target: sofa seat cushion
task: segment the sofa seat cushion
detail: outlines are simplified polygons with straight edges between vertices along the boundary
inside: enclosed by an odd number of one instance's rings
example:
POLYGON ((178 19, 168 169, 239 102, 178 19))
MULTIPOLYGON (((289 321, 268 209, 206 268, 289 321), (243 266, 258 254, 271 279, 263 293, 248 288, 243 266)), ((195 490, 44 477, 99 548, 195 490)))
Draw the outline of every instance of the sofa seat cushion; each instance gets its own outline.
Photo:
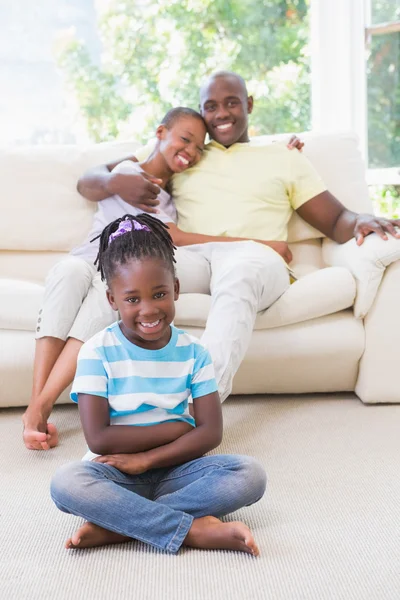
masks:
MULTIPOLYGON (((268 309, 257 316, 255 326, 256 330, 270 329, 297 323, 332 314, 353 306, 356 292, 355 280, 347 269, 336 267, 332 267, 318 270, 306 275, 297 281, 268 309)), ((205 327, 211 304, 211 296, 203 294, 182 294, 177 303, 175 324, 180 327, 205 327)))
POLYGON ((28 331, 35 331, 36 324, 44 293, 44 287, 34 283, 21 280, 5 279, 0 279, 0 329, 28 331))
MULTIPOLYGON (((356 291, 355 281, 348 270, 340 267, 331 267, 318 270, 303 277, 294 283, 281 297, 278 301, 267 310, 259 314, 256 321, 255 329, 268 329, 301 322, 338 312, 353 305, 356 291)), ((33 283, 19 280, 5 279, 0 279, 0 329, 34 331, 44 292, 43 286, 33 283)), ((190 326, 204 327, 206 322, 211 303, 211 296, 203 294, 182 294, 177 303, 177 309, 175 322, 177 326, 184 327, 190 326)))

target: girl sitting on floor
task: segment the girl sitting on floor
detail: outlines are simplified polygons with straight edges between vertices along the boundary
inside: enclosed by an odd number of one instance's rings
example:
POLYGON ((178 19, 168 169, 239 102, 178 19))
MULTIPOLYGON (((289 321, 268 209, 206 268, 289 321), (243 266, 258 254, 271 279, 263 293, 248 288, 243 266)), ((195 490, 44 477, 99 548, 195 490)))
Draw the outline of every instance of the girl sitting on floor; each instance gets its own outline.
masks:
POLYGON ((101 235, 98 261, 101 274, 107 285, 107 298, 113 309, 119 312, 121 320, 101 331, 84 344, 80 352, 71 397, 78 405, 84 433, 89 449, 83 460, 59 468, 52 481, 51 495, 59 510, 82 517, 86 521, 66 543, 66 548, 82 548, 139 540, 174 554, 183 546, 237 550, 257 556, 259 552, 250 529, 242 522, 220 522, 219 517, 256 502, 263 496, 266 484, 265 469, 253 458, 236 455, 204 455, 218 446, 222 438, 222 412, 210 355, 197 339, 174 327, 175 303, 179 294, 179 282, 175 275, 173 242, 165 225, 149 215, 126 215, 107 226, 101 235))

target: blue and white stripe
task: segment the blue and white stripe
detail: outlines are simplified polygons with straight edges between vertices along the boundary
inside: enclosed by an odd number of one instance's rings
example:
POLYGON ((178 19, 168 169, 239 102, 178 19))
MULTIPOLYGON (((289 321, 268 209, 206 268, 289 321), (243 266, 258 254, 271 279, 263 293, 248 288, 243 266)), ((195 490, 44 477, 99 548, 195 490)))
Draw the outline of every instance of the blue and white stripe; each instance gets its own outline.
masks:
POLYGON ((200 397, 218 391, 210 355, 197 339, 171 325, 171 339, 163 349, 151 351, 141 348, 128 341, 122 333, 118 323, 114 323, 84 344, 79 354, 76 374, 71 393, 71 399, 77 403, 79 394, 87 394, 107 398, 110 408, 110 419, 112 424, 151 425, 172 420, 183 420, 194 425, 194 420, 189 413, 188 404, 190 398, 196 399, 200 397))

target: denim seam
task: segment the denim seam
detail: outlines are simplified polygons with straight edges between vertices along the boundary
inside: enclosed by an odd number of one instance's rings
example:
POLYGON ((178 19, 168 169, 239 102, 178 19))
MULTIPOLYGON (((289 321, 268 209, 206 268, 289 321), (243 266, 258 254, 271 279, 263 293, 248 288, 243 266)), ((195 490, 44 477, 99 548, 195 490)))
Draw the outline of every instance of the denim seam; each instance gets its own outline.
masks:
POLYGON ((182 518, 177 530, 174 535, 172 539, 166 547, 169 552, 176 553, 178 552, 192 525, 194 518, 190 515, 186 513, 183 513, 182 518))
MULTIPOLYGON (((138 537, 132 538, 131 536, 127 535, 125 531, 119 530, 114 527, 111 530, 110 525, 104 522, 94 524, 119 534, 129 537, 133 540, 137 540, 143 542, 160 550, 166 550, 173 553, 177 553, 193 522, 194 518, 183 512, 181 521, 172 539, 168 544, 160 545, 153 541, 150 541, 143 537, 138 537), (190 522, 185 535, 180 543, 174 542, 175 539, 183 527, 182 522, 188 518, 190 522)), ((73 514, 66 505, 59 501, 54 499, 53 495, 50 494, 53 501, 58 508, 62 507, 66 513, 82 518, 87 522, 86 517, 75 508, 73 514)))

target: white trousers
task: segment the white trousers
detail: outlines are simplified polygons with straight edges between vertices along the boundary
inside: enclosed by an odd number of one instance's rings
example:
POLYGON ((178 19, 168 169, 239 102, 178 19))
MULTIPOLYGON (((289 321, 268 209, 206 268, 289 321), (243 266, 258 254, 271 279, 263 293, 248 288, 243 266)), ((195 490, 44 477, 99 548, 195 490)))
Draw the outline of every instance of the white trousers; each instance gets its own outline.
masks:
POLYGON ((259 243, 250 242, 233 242, 211 243, 177 248, 177 273, 183 293, 190 292, 211 294, 212 298, 211 308, 201 342, 208 348, 213 360, 221 401, 225 400, 231 391, 233 378, 242 361, 249 346, 257 312, 264 310, 273 304, 285 291, 290 285, 289 274, 283 259, 273 250, 259 243))
POLYGON ((50 271, 46 279, 44 298, 42 308, 39 312, 36 329, 36 339, 48 336, 66 340, 69 336, 84 342, 103 329, 118 319, 118 313, 112 310, 105 293, 105 285, 101 280, 100 275, 92 264, 79 257, 70 256, 55 265, 50 271))
MULTIPOLYGON (((264 310, 273 304, 289 286, 289 273, 282 258, 270 248, 254 242, 222 242, 180 247, 176 251, 177 271, 182 293, 203 293, 212 295, 211 308, 202 341, 209 351, 213 360, 220 395, 222 402, 231 392, 233 378, 249 346, 257 312, 264 310)), ((65 340, 70 337, 85 341, 118 319, 118 314, 111 309, 105 294, 105 286, 93 265, 78 257, 68 257, 55 265, 47 277, 43 305, 38 318, 36 338, 50 336, 65 340)))

